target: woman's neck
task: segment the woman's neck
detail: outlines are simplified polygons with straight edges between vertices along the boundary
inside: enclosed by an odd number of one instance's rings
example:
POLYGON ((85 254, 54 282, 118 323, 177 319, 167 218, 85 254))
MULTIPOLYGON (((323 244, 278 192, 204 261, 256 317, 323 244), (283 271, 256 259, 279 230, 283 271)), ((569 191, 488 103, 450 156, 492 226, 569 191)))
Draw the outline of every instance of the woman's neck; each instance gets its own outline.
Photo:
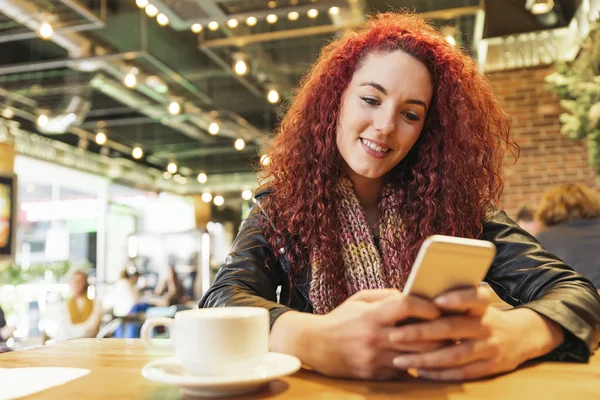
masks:
POLYGON ((351 176, 350 178, 353 184, 355 193, 362 207, 366 210, 373 210, 378 208, 379 195, 383 185, 383 177, 379 179, 371 179, 359 176, 351 176))

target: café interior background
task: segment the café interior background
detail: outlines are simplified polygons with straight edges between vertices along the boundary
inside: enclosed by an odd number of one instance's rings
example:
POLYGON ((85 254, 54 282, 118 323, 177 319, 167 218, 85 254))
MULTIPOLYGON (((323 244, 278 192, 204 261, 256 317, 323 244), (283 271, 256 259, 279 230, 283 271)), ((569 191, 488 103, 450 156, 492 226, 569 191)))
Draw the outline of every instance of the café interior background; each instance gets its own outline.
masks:
POLYGON ((270 162, 263 153, 299 82, 324 44, 345 30, 361 25, 370 13, 408 7, 432 19, 450 43, 466 50, 484 71, 511 121, 513 135, 522 148, 518 164, 507 164, 503 205, 512 217, 520 206, 535 203, 548 186, 575 181, 598 187, 587 140, 570 138, 560 132, 562 107, 548 80, 562 62, 576 59, 598 16, 600 0, 97 0, 0 0, 0 171, 8 180, 0 182, 1 244, 0 300, 8 316, 25 316, 12 322, 27 331, 32 303, 41 314, 50 333, 55 327, 56 306, 68 294, 67 271, 77 268, 89 270, 92 283, 88 296, 102 298, 124 268, 137 269, 151 285, 171 264, 182 276, 198 270, 197 297, 207 289, 216 270, 222 265, 240 222, 253 205, 252 195, 257 186, 257 166, 270 162))

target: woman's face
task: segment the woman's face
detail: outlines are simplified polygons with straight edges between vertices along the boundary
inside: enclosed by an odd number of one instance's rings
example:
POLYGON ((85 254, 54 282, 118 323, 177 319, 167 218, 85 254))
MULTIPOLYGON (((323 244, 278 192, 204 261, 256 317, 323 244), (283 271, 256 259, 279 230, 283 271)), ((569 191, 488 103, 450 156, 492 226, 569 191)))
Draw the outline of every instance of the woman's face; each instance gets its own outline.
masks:
POLYGON ((362 178, 373 180, 379 180, 405 157, 417 140, 422 130, 433 92, 433 86, 429 72, 423 63, 402 51, 395 51, 388 53, 373 52, 366 57, 360 68, 356 70, 348 87, 343 95, 336 140, 338 149, 344 161, 345 171, 352 181, 362 178))

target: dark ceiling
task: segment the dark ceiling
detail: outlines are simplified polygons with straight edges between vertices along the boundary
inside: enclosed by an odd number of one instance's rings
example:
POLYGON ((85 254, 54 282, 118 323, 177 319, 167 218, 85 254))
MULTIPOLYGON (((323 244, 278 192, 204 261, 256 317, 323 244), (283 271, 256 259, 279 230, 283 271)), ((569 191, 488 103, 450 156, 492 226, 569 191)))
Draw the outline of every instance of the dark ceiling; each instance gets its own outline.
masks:
MULTIPOLYGON (((5 8, 0 8, 0 82, 2 108, 8 105, 25 112, 16 116, 23 126, 33 131, 37 129, 31 117, 43 110, 50 113, 59 113, 73 96, 80 95, 90 99, 91 107, 80 127, 92 134, 102 127, 111 141, 124 146, 111 146, 111 157, 132 158, 123 149, 141 145, 146 156, 137 162, 162 170, 172 157, 193 176, 202 170, 210 175, 252 171, 269 134, 277 123, 283 111, 282 107, 324 43, 332 39, 339 29, 352 24, 356 15, 405 8, 428 14, 438 26, 452 25, 458 30, 457 41, 469 51, 474 52, 475 10, 481 3, 477 0, 149 0, 169 17, 171 25, 163 27, 137 7, 135 0, 2 0, 31 12, 31 18, 39 20, 49 15, 67 37, 83 39, 80 55, 96 65, 92 68, 69 63, 69 53, 62 45, 32 37, 31 29, 16 21, 5 8), (142 81, 135 89, 126 89, 120 78, 132 67, 139 69, 139 78, 157 75, 168 87, 168 93, 161 93, 142 81), (244 77, 235 76, 231 68, 235 54, 243 51, 250 65, 250 72, 244 77), (184 105, 184 114, 174 117, 165 112, 169 99, 176 99, 184 105), (265 95, 271 87, 277 88, 284 99, 277 105, 269 104, 265 95), (220 121, 223 130, 216 137, 206 133, 210 121, 220 121), (246 138, 246 148, 239 152, 232 146, 237 136, 246 138), (272 12, 280 14, 277 24, 268 24, 263 17, 272 12), (207 23, 215 18, 222 26, 215 32, 207 30, 207 23), (245 17, 254 15, 259 16, 257 26, 245 26, 245 17), (204 29, 198 36, 188 28, 195 22, 201 22, 204 29), (313 7, 321 11, 315 19, 306 18, 306 10, 313 7), (224 23, 233 16, 239 19, 239 27, 230 28, 224 23), (330 6, 340 6, 341 14, 331 17, 327 11, 330 6), (287 12, 296 10, 301 14, 297 21, 286 19, 287 12), (104 26, 87 28, 90 23, 102 19, 104 26), (33 100, 27 104, 21 103, 19 98, 33 100), (280 31, 294 32, 288 37, 280 31)), ((501 36, 567 25, 572 17, 580 0, 556 0, 555 11, 557 18, 552 27, 525 10, 525 0, 485 0, 484 37, 501 36)), ((48 137, 77 146, 80 140, 78 131, 48 137)), ((87 151, 99 152, 101 147, 92 142, 87 151)))

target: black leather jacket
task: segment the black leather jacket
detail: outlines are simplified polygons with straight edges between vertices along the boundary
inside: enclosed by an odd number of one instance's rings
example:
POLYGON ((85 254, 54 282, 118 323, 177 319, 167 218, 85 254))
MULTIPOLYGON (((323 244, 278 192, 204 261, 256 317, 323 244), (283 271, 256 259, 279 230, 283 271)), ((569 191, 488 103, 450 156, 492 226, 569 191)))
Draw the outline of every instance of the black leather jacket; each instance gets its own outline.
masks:
MULTIPOLYGON (((591 283, 555 256, 544 250, 536 240, 514 222, 502 211, 496 211, 484 222, 482 239, 494 243, 498 252, 485 280, 502 299, 513 306, 529 308, 562 325, 565 335, 564 343, 543 359, 587 362, 591 353, 597 348, 600 341, 600 297, 591 283)), ((243 221, 225 265, 219 271, 212 286, 199 302, 199 307, 244 306, 264 307, 270 311, 271 325, 281 314, 292 309, 304 312, 313 312, 309 298, 310 282, 302 286, 290 288, 288 277, 289 261, 285 254, 277 261, 258 223, 257 217, 261 209, 255 206, 247 219, 243 221), (281 287, 280 300, 283 304, 277 303, 277 287, 281 287), (287 302, 291 294, 291 302, 287 302)))

